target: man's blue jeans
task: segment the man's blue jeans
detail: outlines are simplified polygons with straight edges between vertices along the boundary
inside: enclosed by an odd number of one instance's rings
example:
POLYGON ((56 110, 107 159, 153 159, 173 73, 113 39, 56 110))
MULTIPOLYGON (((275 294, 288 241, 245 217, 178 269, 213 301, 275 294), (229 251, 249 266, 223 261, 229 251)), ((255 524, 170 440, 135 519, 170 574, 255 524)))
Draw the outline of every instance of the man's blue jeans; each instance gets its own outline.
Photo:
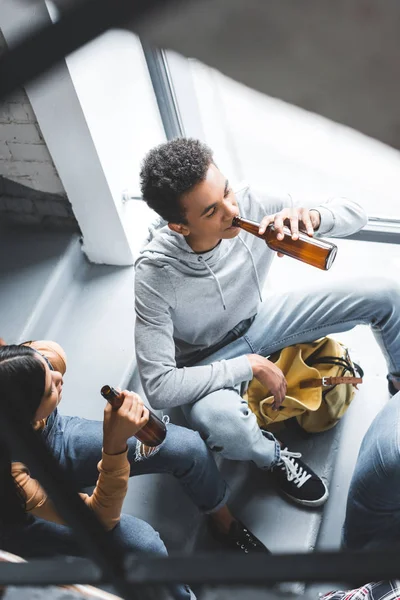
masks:
MULTIPOLYGON (((388 372, 392 375, 400 375, 400 288, 394 280, 376 277, 365 277, 334 283, 330 287, 296 290, 281 294, 275 292, 265 297, 258 313, 244 332, 240 331, 233 342, 231 333, 227 337, 227 344, 218 344, 218 349, 194 364, 209 364, 215 361, 233 358, 249 354, 258 354, 266 357, 286 346, 313 341, 324 336, 349 330, 359 324, 370 325, 387 362, 388 372)), ((280 448, 271 433, 268 438, 261 433, 255 417, 240 394, 240 389, 225 388, 217 390, 193 403, 184 405, 182 409, 190 425, 200 432, 211 448, 218 450, 223 457, 234 460, 252 460, 258 467, 267 469, 276 464, 280 455, 280 448)))
MULTIPOLYGON (((211 513, 224 505, 227 501, 228 491, 227 485, 220 475, 211 453, 197 432, 181 427, 169 424, 166 438, 157 453, 143 460, 135 461, 136 447, 136 438, 130 438, 128 455, 131 465, 131 476, 149 473, 168 473, 177 478, 185 491, 202 512, 211 513)), ((56 410, 49 418, 42 435, 55 457, 74 479, 80 489, 95 485, 98 476, 97 465, 102 455, 103 423, 76 417, 61 416, 56 410)), ((1 545, 3 549, 27 558, 60 555, 82 556, 83 551, 69 527, 30 517, 28 523, 22 527, 11 527, 5 530, 1 545)), ((129 515, 122 515, 121 521, 109 534, 129 552, 148 553, 166 555, 167 551, 159 535, 148 523, 129 515)), ((173 597, 182 600, 188 600, 193 597, 186 586, 174 586, 173 597)), ((33 470, 30 474, 35 477, 33 470)))
POLYGON ((343 529, 343 546, 353 549, 379 548, 385 545, 400 544, 400 392, 393 396, 390 400, 375 418, 365 435, 363 439, 349 490, 345 521, 343 529))

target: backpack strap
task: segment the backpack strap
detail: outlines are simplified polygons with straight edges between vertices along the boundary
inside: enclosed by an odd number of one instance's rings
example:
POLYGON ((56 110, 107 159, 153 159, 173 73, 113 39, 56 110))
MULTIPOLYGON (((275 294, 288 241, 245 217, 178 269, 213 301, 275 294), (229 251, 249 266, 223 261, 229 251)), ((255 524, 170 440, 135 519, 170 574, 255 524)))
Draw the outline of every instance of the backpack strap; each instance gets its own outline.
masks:
MULTIPOLYGON (((362 383, 364 372, 362 368, 356 363, 351 361, 347 349, 346 352, 346 357, 340 357, 328 356, 318 357, 317 359, 306 361, 309 366, 315 366, 319 364, 329 364, 338 366, 343 368, 342 375, 346 372, 350 372, 353 377, 356 378, 356 374, 358 374, 361 381, 355 382, 356 383, 362 383)), ((307 387, 319 387, 317 386, 304 386, 307 387)), ((347 383, 351 383, 349 380, 347 383)))
POLYGON ((328 377, 316 378, 304 380, 300 382, 300 388, 303 389, 307 388, 324 387, 328 387, 343 383, 347 384, 351 384, 355 386, 363 381, 362 377, 348 377, 342 376, 340 377, 328 377))

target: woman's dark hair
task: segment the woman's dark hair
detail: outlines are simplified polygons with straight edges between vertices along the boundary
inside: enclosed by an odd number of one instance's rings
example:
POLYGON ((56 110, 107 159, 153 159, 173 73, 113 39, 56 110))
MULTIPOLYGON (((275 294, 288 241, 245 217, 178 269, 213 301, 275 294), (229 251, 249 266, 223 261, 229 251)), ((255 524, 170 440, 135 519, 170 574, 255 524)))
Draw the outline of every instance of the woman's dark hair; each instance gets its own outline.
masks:
MULTIPOLYGON (((31 348, 24 346, 12 345, 0 346, 0 419, 2 416, 3 408, 5 404, 13 410, 13 418, 26 423, 32 422, 43 397, 45 388, 45 369, 43 363, 39 360, 36 352, 31 348)), ((25 518, 25 498, 22 491, 11 476, 11 456, 7 445, 0 439, 0 522, 11 523, 22 522, 25 518)))
POLYGON ((204 181, 209 167, 213 162, 213 154, 210 148, 198 140, 189 138, 178 138, 153 148, 146 156, 142 163, 140 175, 142 197, 146 203, 164 219, 168 222, 175 223, 186 223, 186 217, 181 205, 182 196, 188 192, 197 184, 204 181))

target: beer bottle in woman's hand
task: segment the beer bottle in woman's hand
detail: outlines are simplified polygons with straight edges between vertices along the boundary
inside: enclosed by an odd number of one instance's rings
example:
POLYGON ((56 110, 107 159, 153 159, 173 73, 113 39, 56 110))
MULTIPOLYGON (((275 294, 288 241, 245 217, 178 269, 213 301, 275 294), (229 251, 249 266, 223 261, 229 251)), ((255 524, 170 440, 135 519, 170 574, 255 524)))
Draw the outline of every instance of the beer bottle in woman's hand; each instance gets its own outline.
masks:
MULTIPOLYGON (((167 432, 165 423, 158 418, 152 411, 149 411, 149 419, 145 426, 134 435, 140 441, 147 446, 152 447, 158 446, 164 441, 167 432)), ((122 404, 123 400, 117 390, 108 385, 106 385, 101 388, 101 394, 112 406, 114 410, 118 410, 122 404)))

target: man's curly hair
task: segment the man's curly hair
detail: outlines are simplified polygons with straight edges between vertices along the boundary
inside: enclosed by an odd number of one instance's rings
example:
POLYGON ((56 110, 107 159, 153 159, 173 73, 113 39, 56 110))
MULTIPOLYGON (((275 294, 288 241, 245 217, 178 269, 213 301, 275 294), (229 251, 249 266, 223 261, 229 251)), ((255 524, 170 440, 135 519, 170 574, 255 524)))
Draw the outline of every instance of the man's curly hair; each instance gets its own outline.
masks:
POLYGON ((181 205, 182 196, 188 192, 197 184, 204 180, 209 167, 213 160, 213 154, 210 148, 198 140, 190 138, 178 138, 153 148, 143 160, 140 173, 141 189, 143 198, 149 206, 168 222, 177 223, 186 223, 186 217, 181 205))

